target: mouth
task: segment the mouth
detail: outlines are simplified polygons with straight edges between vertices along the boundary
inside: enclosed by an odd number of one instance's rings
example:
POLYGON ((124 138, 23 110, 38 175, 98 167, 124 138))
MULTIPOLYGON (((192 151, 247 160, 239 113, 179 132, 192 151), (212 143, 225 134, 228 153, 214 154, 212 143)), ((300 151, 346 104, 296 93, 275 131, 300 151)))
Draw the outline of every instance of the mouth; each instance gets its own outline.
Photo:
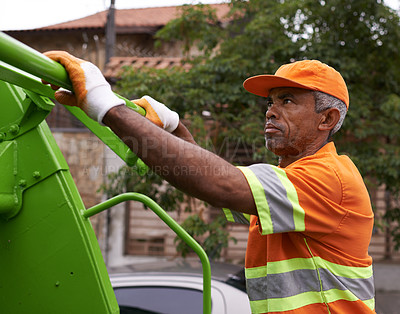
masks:
POLYGON ((282 131, 278 128, 278 127, 271 123, 266 123, 264 128, 264 132, 267 136, 267 134, 272 134, 277 133, 282 131))

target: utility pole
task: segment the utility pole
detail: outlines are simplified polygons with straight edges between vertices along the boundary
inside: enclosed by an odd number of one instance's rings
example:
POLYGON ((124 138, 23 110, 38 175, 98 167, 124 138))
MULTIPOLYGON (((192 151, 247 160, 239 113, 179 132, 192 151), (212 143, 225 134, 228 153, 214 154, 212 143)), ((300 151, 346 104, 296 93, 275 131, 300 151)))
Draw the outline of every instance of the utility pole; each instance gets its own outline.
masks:
MULTIPOLYGON (((110 60, 110 59, 114 54, 114 48, 116 40, 115 25, 115 0, 111 0, 110 6, 108 12, 105 32, 106 40, 105 63, 104 68, 110 60)), ((108 266, 109 259, 109 255, 110 247, 109 243, 110 239, 110 228, 112 220, 111 210, 107 211, 105 226, 106 230, 105 231, 105 262, 108 266)))
POLYGON ((108 11, 107 18, 105 33, 106 37, 106 52, 105 65, 109 62, 110 58, 114 55, 114 48, 116 40, 115 23, 115 0, 111 0, 111 3, 108 11))

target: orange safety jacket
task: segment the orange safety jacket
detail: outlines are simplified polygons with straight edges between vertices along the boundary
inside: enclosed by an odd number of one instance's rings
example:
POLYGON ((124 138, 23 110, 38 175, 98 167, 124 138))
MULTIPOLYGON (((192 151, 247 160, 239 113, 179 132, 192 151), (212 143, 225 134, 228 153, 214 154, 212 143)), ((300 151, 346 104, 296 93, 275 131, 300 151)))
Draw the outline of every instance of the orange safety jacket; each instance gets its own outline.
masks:
POLYGON ((250 223, 245 268, 247 287, 252 313, 256 314, 267 313, 374 313, 374 287, 371 257, 367 254, 373 226, 373 214, 368 193, 362 178, 352 161, 346 156, 339 156, 333 143, 328 143, 316 153, 298 160, 285 168, 281 168, 267 164, 256 164, 249 167, 239 167, 245 176, 251 189, 259 216, 252 216, 224 209, 228 221, 250 223))

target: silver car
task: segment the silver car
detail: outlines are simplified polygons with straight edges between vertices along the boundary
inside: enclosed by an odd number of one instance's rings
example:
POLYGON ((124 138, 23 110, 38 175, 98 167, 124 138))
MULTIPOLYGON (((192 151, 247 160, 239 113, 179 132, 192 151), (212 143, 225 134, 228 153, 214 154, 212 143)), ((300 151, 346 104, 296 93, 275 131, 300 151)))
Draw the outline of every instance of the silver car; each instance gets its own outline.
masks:
MULTIPOLYGON (((148 314, 152 313, 173 314, 202 314, 203 303, 201 266, 200 262, 191 260, 180 260, 178 261, 163 261, 138 265, 116 269, 109 269, 111 282, 115 292, 120 309, 120 314, 148 314)), ((251 313, 249 302, 245 289, 245 285, 243 267, 235 265, 218 263, 211 263, 212 277, 211 286, 212 314, 244 314, 251 313)))

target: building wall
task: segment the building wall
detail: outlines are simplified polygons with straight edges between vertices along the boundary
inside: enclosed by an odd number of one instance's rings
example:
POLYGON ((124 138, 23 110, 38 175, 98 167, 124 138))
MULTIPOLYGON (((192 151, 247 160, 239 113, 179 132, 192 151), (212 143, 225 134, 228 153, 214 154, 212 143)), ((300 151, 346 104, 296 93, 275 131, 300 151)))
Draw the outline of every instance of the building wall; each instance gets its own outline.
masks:
MULTIPOLYGON (((130 202, 130 209, 129 222, 130 232, 127 234, 125 246, 125 252, 128 254, 150 256, 165 256, 172 257, 177 255, 175 248, 174 240, 176 235, 156 214, 149 209, 145 209, 143 205, 134 202, 130 202)), ((181 222, 176 211, 167 213, 174 219, 181 222)))
POLYGON ((64 50, 76 56, 92 62, 97 65, 103 67, 105 59, 104 40, 104 35, 102 34, 102 30, 76 30, 74 31, 47 31, 43 32, 35 31, 28 31, 14 32, 10 33, 11 36, 40 52, 43 52, 51 50, 64 50))
MULTIPOLYGON (((40 52, 55 50, 61 50, 69 52, 75 56, 91 62, 99 67, 103 72, 105 65, 105 38, 103 29, 88 29, 86 30, 77 30, 39 31, 28 31, 8 32, 11 36, 40 52)), ((131 56, 148 57, 158 56, 177 57, 181 56, 181 49, 179 44, 175 43, 165 43, 162 48, 156 50, 154 46, 155 41, 152 34, 118 34, 116 38, 116 44, 114 52, 114 56, 127 57, 131 56)))
MULTIPOLYGON (((98 192, 99 189, 104 180, 103 176, 104 172, 104 145, 95 135, 88 131, 76 129, 75 131, 65 132, 60 132, 56 130, 52 130, 53 135, 61 151, 69 166, 71 174, 83 201, 85 208, 89 208, 101 202, 102 200, 102 193, 98 192)), ((104 243, 105 214, 101 213, 90 218, 92 225, 101 245, 104 251, 104 243)))
MULTIPOLYGON (((397 223, 393 222, 389 224, 385 221, 384 216, 386 210, 385 189, 384 185, 377 188, 371 189, 371 198, 374 205, 375 221, 375 225, 369 248, 369 252, 375 261, 390 260, 400 262, 400 251, 396 251, 394 245, 393 238, 391 234, 392 229, 397 223)), ((399 207, 399 199, 395 200, 392 200, 391 204, 392 208, 399 207)))

